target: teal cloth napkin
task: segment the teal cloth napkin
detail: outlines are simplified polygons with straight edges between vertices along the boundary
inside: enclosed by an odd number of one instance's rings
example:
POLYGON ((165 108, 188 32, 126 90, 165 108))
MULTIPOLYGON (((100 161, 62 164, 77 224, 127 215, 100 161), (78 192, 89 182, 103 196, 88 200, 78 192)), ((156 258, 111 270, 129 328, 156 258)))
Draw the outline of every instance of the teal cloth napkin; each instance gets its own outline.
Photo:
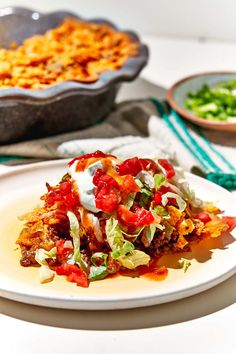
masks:
MULTIPOLYGON (((172 109, 168 105, 153 98, 152 100, 161 116, 168 127, 171 130, 181 143, 190 153, 196 162, 196 165, 192 167, 192 172, 203 176, 209 180, 222 186, 230 190, 236 189, 236 170, 235 165, 220 152, 219 148, 215 147, 204 134, 203 129, 200 128, 191 124, 186 124, 182 118, 172 109)), ((234 162, 236 157, 236 147, 232 152, 234 155, 234 162)))

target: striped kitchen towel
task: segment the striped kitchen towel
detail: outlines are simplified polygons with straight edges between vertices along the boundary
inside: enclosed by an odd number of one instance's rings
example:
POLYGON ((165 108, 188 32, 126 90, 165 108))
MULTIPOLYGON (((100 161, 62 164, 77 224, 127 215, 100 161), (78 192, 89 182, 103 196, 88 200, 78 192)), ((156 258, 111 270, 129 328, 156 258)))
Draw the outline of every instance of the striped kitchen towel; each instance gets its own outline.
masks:
POLYGON ((134 156, 157 156, 170 159, 175 164, 180 166, 185 170, 202 176, 230 190, 236 190, 236 133, 222 133, 205 130, 184 122, 174 111, 168 109, 166 104, 155 99, 135 100, 119 103, 107 118, 101 123, 83 130, 45 138, 0 147, 0 154, 4 160, 1 162, 11 164, 50 159, 69 157, 91 152, 98 149, 118 156, 123 159, 134 156))
MULTIPOLYGON (((152 114, 147 123, 148 133, 147 137, 124 136, 111 139, 87 139, 65 142, 58 147, 58 152, 60 156, 73 156, 94 151, 94 149, 99 149, 108 153, 112 153, 123 158, 139 155, 144 156, 156 156, 168 158, 175 164, 183 167, 183 169, 202 176, 220 185, 229 190, 236 190, 236 147, 228 149, 227 153, 231 159, 226 158, 226 153, 222 151, 221 146, 217 146, 209 141, 202 129, 184 122, 174 110, 167 111, 165 103, 152 99, 157 110, 157 114, 152 114)), ((136 116, 136 120, 140 119, 136 116)))
MULTIPOLYGON (((192 156, 195 162, 191 168, 192 172, 201 174, 208 179, 230 190, 232 189, 236 189, 236 147, 229 148, 226 155, 223 145, 224 143, 224 132, 221 132, 221 145, 215 145, 207 138, 203 129, 191 124, 186 124, 183 120, 174 110, 170 109, 166 103, 162 103, 153 98, 153 101, 159 113, 168 127, 185 148, 192 156), (229 158, 226 157, 228 154, 229 158)), ((234 139, 236 140, 234 132, 234 139)))

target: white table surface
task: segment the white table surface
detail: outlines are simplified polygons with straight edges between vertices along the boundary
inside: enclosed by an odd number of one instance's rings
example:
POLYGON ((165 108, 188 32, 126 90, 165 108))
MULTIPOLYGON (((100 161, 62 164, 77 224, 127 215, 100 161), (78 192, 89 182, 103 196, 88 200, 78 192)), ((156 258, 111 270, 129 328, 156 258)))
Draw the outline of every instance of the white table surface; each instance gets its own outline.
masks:
MULTIPOLYGON (((216 287, 187 299, 148 308, 119 311, 97 312, 75 311, 50 309, 22 304, 5 299, 0 299, 0 331, 1 335, 0 348, 2 354, 44 354, 55 353, 59 354, 82 353, 95 353, 99 354, 114 353, 137 353, 150 352, 164 354, 170 353, 183 354, 220 354, 224 353, 231 354, 235 353, 236 303, 236 275, 216 287)), ((170 86, 173 82, 189 74, 212 70, 235 70, 236 56, 236 44, 207 42, 201 42, 186 40, 145 37, 145 42, 149 45, 151 54, 149 65, 142 73, 142 77, 158 85, 157 94, 163 96, 166 88, 170 86)), ((124 88, 122 98, 126 96, 126 88, 124 88)), ((7 168, 0 166, 0 173, 7 168)), ((144 83, 141 84, 140 91, 144 88, 144 83)), ((147 95, 150 88, 147 84, 147 95)))

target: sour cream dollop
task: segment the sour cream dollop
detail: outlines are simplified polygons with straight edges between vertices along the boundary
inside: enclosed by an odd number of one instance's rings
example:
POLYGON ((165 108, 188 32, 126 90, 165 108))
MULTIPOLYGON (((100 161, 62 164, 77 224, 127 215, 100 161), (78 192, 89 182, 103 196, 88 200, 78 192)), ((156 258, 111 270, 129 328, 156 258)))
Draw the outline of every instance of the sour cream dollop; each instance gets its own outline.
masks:
MULTIPOLYGON (((78 161, 75 161, 69 168, 69 172, 72 178, 76 184, 78 189, 80 201, 81 204, 85 209, 94 213, 99 213, 97 212, 102 211, 96 207, 96 204, 94 192, 96 187, 93 183, 93 178, 95 173, 97 169, 104 169, 104 164, 99 160, 90 165, 82 171, 76 171, 76 168, 78 161)), ((112 166, 116 166, 117 161, 112 158, 107 157, 103 160, 111 160, 112 166)))
POLYGON ((79 171, 79 172, 76 171, 77 161, 76 161, 69 167, 69 171, 73 180, 74 180, 78 188, 79 195, 81 204, 85 209, 90 211, 96 213, 100 211, 96 206, 94 191, 95 190, 95 186, 93 183, 93 177, 97 169, 100 168, 102 169, 103 167, 100 161, 97 161, 91 165, 83 171, 79 171))

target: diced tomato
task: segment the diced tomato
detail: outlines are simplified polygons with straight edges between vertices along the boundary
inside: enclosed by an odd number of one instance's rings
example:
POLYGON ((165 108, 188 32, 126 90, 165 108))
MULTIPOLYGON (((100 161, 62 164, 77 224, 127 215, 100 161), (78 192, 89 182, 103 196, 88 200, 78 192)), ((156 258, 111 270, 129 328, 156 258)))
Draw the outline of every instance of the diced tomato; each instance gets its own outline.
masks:
POLYGON ((129 175, 136 176, 140 171, 145 170, 152 170, 156 173, 158 170, 158 168, 154 161, 150 159, 143 159, 135 157, 125 160, 124 162, 117 166, 117 170, 118 172, 121 176, 125 175, 129 175))
POLYGON ((147 170, 148 166, 150 166, 150 165, 153 161, 149 159, 138 158, 140 159, 138 159, 139 161, 140 166, 141 164, 142 170, 147 170))
POLYGON ((108 186, 110 188, 114 188, 119 189, 119 186, 116 180, 112 177, 107 174, 101 169, 97 169, 94 175, 93 180, 94 185, 100 188, 104 186, 108 186))
POLYGON ((78 286, 82 287, 87 288, 89 284, 88 280, 87 275, 83 270, 79 270, 81 271, 80 274, 74 272, 67 276, 67 280, 70 282, 73 282, 77 284, 77 286, 78 286))
POLYGON ((157 205, 161 205, 162 203, 162 192, 161 194, 158 190, 156 193, 155 191, 154 200, 155 204, 157 205))
POLYGON ((79 205, 79 198, 78 194, 74 191, 73 191, 69 194, 65 195, 63 199, 64 199, 65 204, 69 209, 73 209, 76 205, 79 205))
POLYGON ((145 170, 150 171, 151 171, 155 174, 158 173, 162 172, 161 171, 157 164, 151 159, 145 159, 146 163, 147 163, 146 166, 145 170))
POLYGON ((136 183, 132 175, 127 175, 123 177, 122 183, 120 187, 120 191, 122 200, 125 202, 130 194, 133 193, 139 192, 140 190, 140 189, 136 183))
POLYGON ((66 182, 61 183, 59 187, 60 191, 60 192, 63 196, 68 194, 72 191, 71 190, 72 185, 70 181, 66 181, 66 182))
POLYGON ((133 176, 136 176, 142 169, 142 165, 137 157, 129 159, 128 159, 124 161, 124 162, 117 166, 117 170, 120 175, 125 175, 129 174, 133 176))
POLYGON ((78 286, 84 287, 88 287, 89 284, 88 279, 86 272, 78 267, 78 266, 71 264, 70 264, 65 263, 55 268, 56 273, 59 275, 63 275, 67 276, 67 280, 71 282, 75 282, 78 286))
POLYGON ((111 213, 115 211, 117 209, 118 205, 118 198, 116 193, 112 190, 108 190, 107 187, 103 186, 98 192, 95 197, 96 207, 99 209, 105 211, 103 212, 111 213))
POLYGON ((72 273, 72 272, 76 272, 78 268, 76 265, 72 264, 64 263, 62 264, 55 269, 57 274, 60 275, 66 275, 66 276, 72 273))
POLYGON ((195 214, 195 218, 203 222, 204 224, 212 220, 211 219, 211 218, 209 214, 205 212, 202 212, 200 213, 196 215, 195 214))
POLYGON ((101 210, 105 212, 110 213, 114 212, 117 208, 118 204, 118 196, 119 186, 116 180, 112 177, 105 173, 102 169, 98 169, 94 175, 93 180, 93 182, 97 188, 96 187, 95 196, 96 207, 101 210))
POLYGON ((74 248, 69 247, 65 247, 65 240, 63 239, 59 239, 61 240, 56 241, 57 255, 57 257, 60 262, 63 262, 66 258, 67 260, 68 255, 72 250, 74 248))
POLYGON ((222 218, 223 222, 227 224, 229 227, 228 231, 232 231, 236 226, 236 217, 227 216, 223 216, 222 218))
POLYGON ((106 154, 101 151, 97 150, 96 152, 82 155, 83 156, 76 157, 67 164, 70 166, 76 161, 83 159, 85 160, 91 158, 101 158, 110 157, 114 157, 114 156, 110 154, 106 154))
POLYGON ((119 221, 122 225, 127 227, 130 232, 134 232, 137 228, 150 225, 154 220, 154 218, 151 212, 142 208, 137 208, 135 212, 132 212, 128 209, 122 205, 119 205, 117 211, 117 216, 119 221))
POLYGON ((165 174, 167 179, 171 179, 175 174, 175 171, 173 167, 168 161, 169 160, 163 159, 158 159, 158 163, 162 166, 165 171, 165 174))
POLYGON ((173 192, 174 194, 174 191, 169 187, 163 185, 163 186, 160 187, 159 191, 161 194, 162 195, 168 192, 173 192))
POLYGON ((50 186, 47 182, 46 185, 48 192, 43 198, 46 202, 48 206, 52 206, 53 205, 57 202, 63 201, 62 200, 62 196, 60 192, 60 189, 57 187, 50 186))
POLYGON ((98 168, 95 173, 93 177, 93 183, 95 186, 99 186, 98 185, 100 179, 104 174, 105 173, 104 170, 103 170, 99 168, 98 168))
POLYGON ((46 205, 50 207, 51 206, 55 203, 55 201, 53 197, 51 195, 47 194, 48 195, 45 195, 40 198, 41 200, 45 200, 46 205))
POLYGON ((60 185, 56 187, 52 187, 48 184, 47 183, 48 192, 43 198, 48 206, 52 206, 57 202, 69 209, 73 209, 76 205, 79 205, 79 198, 78 194, 74 191, 72 189, 72 185, 70 181, 67 181, 60 184, 60 185))

